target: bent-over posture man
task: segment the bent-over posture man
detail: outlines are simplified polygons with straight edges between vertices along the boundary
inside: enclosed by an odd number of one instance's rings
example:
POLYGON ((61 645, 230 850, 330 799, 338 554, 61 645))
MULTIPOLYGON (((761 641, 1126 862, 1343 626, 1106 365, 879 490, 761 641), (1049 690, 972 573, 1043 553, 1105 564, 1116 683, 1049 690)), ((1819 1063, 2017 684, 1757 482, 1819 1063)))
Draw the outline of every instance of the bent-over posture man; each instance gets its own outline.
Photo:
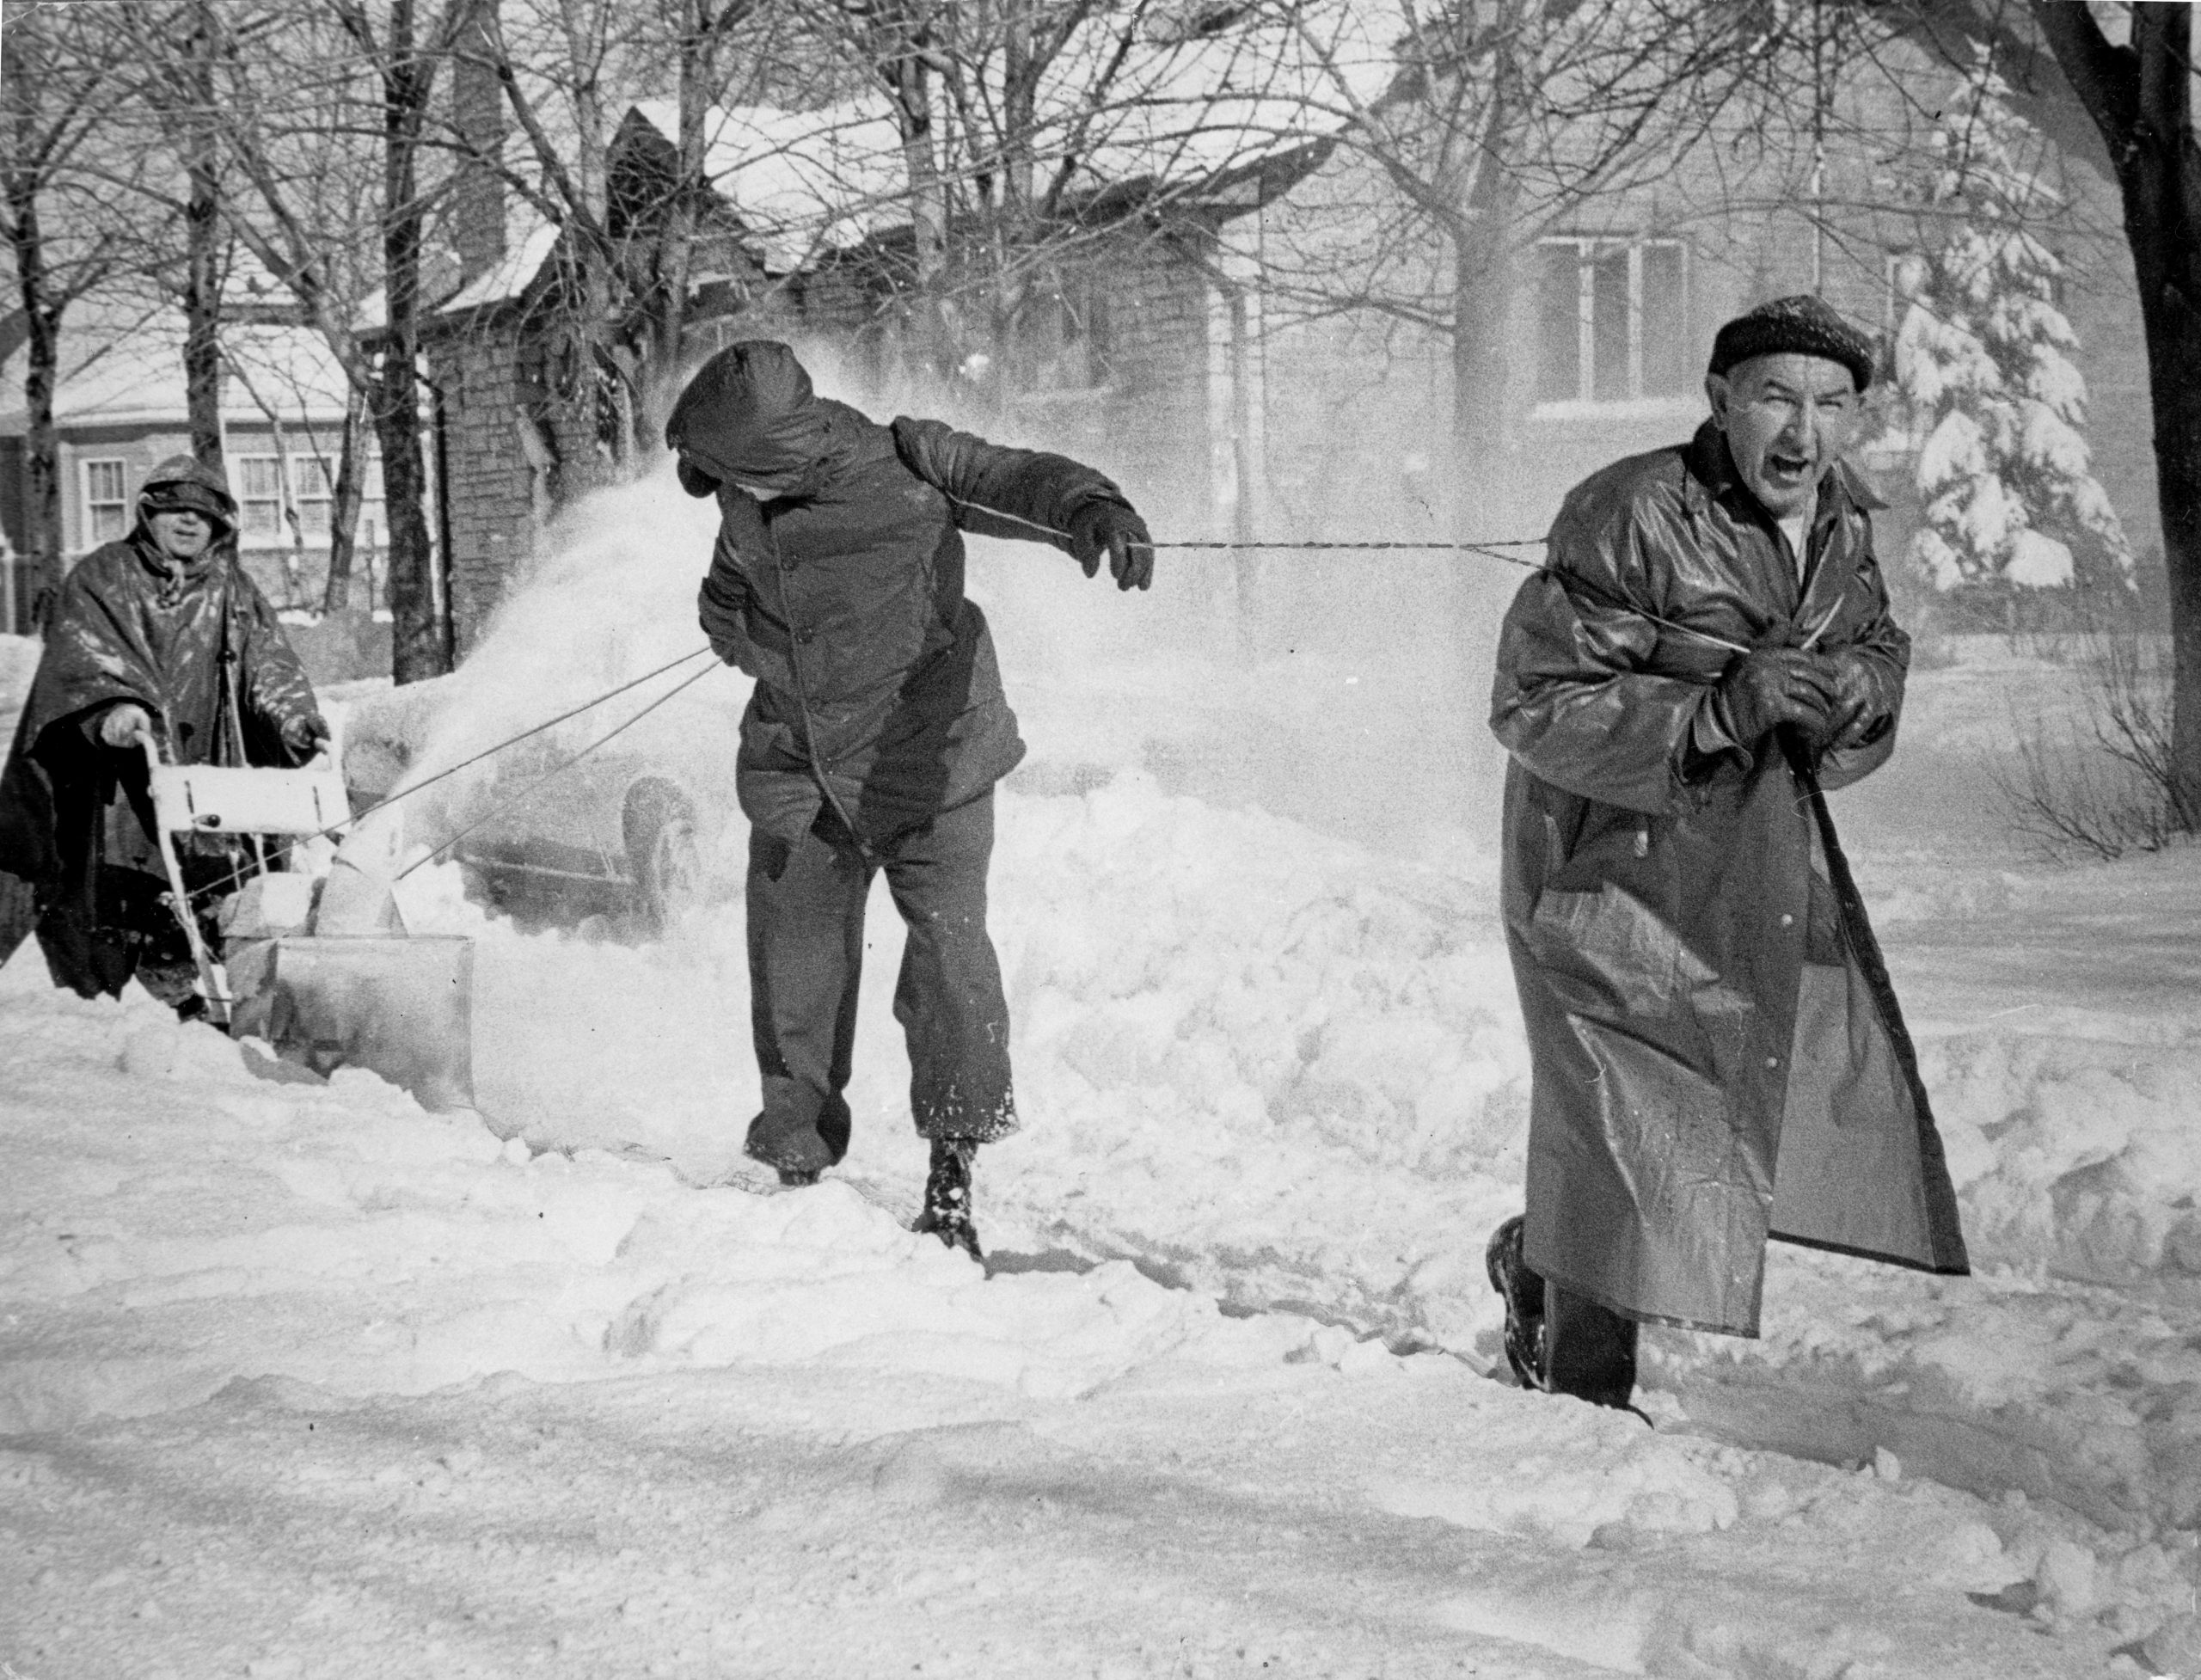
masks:
POLYGON ((1967 1270, 1954 1195, 1907 1034, 1822 795, 1882 765, 1892 751, 1909 653, 1874 561, 1865 489, 1842 463, 1873 366, 1872 343, 1816 297, 1769 303, 1719 330, 1706 383, 1713 414, 1688 444, 1616 462, 1570 491, 1551 531, 1548 568, 1524 584, 1504 622, 1491 720, 1511 757, 1505 794, 1502 910, 1533 1058, 1526 1214, 1500 1225, 1487 1259, 1507 1309, 1505 1350, 1524 1384, 1625 1407, 1634 1388, 1639 1320, 1755 1336, 1768 1235, 1942 1272, 1967 1270))
MULTIPOLYGON (((143 739, 151 738, 168 763, 298 766, 329 739, 310 685, 267 601, 234 558, 235 503, 220 473, 185 455, 161 461, 142 484, 132 530, 77 561, 54 598, 40 663, 0 783, 0 870, 32 885, 39 940, 55 981, 87 996, 119 993, 132 976, 187 1018, 203 1012, 187 941, 164 896, 170 890, 154 827, 143 739)), ((212 887, 236 869, 236 843, 223 837, 181 835, 176 843, 187 888, 212 887)))
POLYGON ((964 532, 1048 541, 1076 555, 1092 577, 1104 555, 1120 588, 1150 586, 1153 555, 1147 529, 1114 483, 1063 456, 999 447, 936 422, 903 418, 881 426, 849 406, 820 397, 788 346, 762 340, 730 346, 701 367, 680 396, 665 430, 686 490, 717 500, 722 524, 699 603, 702 622, 720 657, 755 678, 738 761, 739 795, 751 827, 746 891, 753 1033, 763 1095, 745 1149, 792 1184, 810 1183, 846 1154, 852 1124, 848 1101, 867 892, 881 868, 909 932, 894 1003, 908 1043, 915 1126, 932 1149, 920 1229, 978 1257, 970 1199, 975 1149, 1015 1130, 1006 1002, 984 917, 995 785, 1024 755, 983 614, 964 594, 964 532))

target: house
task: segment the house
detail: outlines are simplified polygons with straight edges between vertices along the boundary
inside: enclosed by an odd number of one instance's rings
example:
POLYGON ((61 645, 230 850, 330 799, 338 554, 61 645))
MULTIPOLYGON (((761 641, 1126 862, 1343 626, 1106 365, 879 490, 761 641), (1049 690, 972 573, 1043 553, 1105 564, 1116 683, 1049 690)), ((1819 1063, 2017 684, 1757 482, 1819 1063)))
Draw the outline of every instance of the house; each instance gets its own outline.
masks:
MULTIPOLYGON (((946 385, 910 380, 909 277, 916 264, 906 150, 882 94, 797 110, 757 105, 710 113, 707 200, 697 208, 683 360, 687 366, 737 339, 773 336, 825 346, 882 414, 906 402, 1011 443, 1076 452, 1135 487, 1142 506, 1180 529, 1226 534, 1244 519, 1243 475, 1228 438, 1248 410, 1245 314, 1219 264, 1222 230, 1306 175, 1340 121, 1272 75, 1253 93, 1229 91, 1237 44, 1188 38, 1140 46, 1129 73, 1133 92, 1079 154, 1084 173, 1024 267, 1015 318, 966 353, 946 385)), ((588 359, 574 332, 568 236, 506 213, 493 178, 457 223, 460 285, 425 322, 421 340, 442 462, 453 643, 463 656, 556 513, 596 481, 635 416, 589 396, 588 359)), ((675 107, 646 101, 629 109, 607 149, 607 221, 615 238, 648 232, 677 181, 675 107)), ((498 144, 494 91, 454 83, 455 119, 485 150, 498 144)), ((1369 92, 1386 70, 1379 53, 1362 49, 1353 74, 1369 92)), ((1365 28, 1368 9, 1346 9, 1340 27, 1365 28)), ((1335 77, 1334 56, 1296 74, 1335 77)))
MULTIPOLYGON (((1478 536, 1528 541, 1546 531, 1565 489, 1606 463, 1685 437, 1705 418, 1704 366, 1717 326, 1759 301, 1812 291, 1891 343, 1904 313, 1903 261, 1934 232, 1903 205, 1889 162, 1905 145, 1921 148, 1935 109, 1955 101, 1960 78, 1945 64, 1911 52, 1906 90, 1862 75, 1845 79, 1817 179, 1794 159, 1757 155, 1727 134, 1572 203, 1524 205, 1517 223, 1502 346, 1505 377, 1471 395, 1497 417, 1498 461, 1481 463, 1474 506, 1450 507, 1444 492, 1465 476, 1450 457, 1456 386, 1452 346, 1443 331, 1412 322, 1414 310, 1336 308, 1366 270, 1345 271, 1327 296, 1309 278, 1340 249, 1364 251, 1379 229, 1407 224, 1382 167, 1348 142, 1293 189, 1251 210, 1226 230, 1220 263, 1259 316, 1250 334, 1258 365, 1238 449, 1271 528, 1292 534, 1407 537, 1450 535, 1456 518, 1478 536)), ((2058 300, 2082 344, 2093 464, 2141 561, 2143 587, 2160 587, 2161 554, 2147 372, 2131 268, 2114 186, 2101 169, 2050 156, 2071 209, 2053 236, 2067 283, 2058 300)), ((1892 504, 1880 522, 1883 555, 1899 555, 1918 517, 1908 453, 1888 436, 1865 462, 1892 504)), ((1425 231, 1399 244, 1424 320, 1442 317, 1444 254, 1425 231)), ((1891 566, 1898 586, 1923 587, 1891 566)))
MULTIPOLYGON (((239 553, 248 570, 278 609, 318 609, 327 575, 330 511, 346 408, 346 382, 323 339, 301 326, 263 322, 224 327, 225 369, 220 411, 226 473, 240 509, 239 553)), ((181 319, 171 312, 122 323, 71 323, 62 341, 64 364, 53 402, 58 432, 62 552, 67 563, 126 533, 134 521, 136 496, 150 467, 190 448, 181 319)), ((15 405, 0 411, 0 529, 9 554, 0 567, 0 630, 27 635, 33 626, 26 536, 28 414, 21 404, 25 354, 20 348, 0 366, 0 382, 15 405)), ((384 527, 378 467, 369 447, 364 503, 358 524, 354 601, 377 599, 384 583, 377 567, 384 527)))

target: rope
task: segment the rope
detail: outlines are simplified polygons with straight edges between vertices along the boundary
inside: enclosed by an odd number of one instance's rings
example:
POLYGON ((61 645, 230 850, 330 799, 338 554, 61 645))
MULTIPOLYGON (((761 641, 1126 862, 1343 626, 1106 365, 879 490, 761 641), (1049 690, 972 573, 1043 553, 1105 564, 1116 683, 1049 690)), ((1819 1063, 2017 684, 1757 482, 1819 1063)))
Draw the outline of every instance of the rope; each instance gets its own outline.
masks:
POLYGON ((1473 552, 1533 569, 1543 569, 1541 563, 1499 552, 1503 549, 1542 546, 1546 538, 1481 541, 1319 541, 1274 542, 1211 540, 1163 542, 1127 544, 1128 548, 1154 550, 1331 550, 1351 551, 1383 550, 1458 551, 1473 552))
POLYGON ((508 799, 497 804, 475 820, 400 870, 392 879, 393 886, 497 817, 524 802, 536 791, 719 667, 711 665, 689 677, 622 723, 546 772, 508 799))
MULTIPOLYGON (((707 644, 544 721, 495 743, 469 757, 393 793, 367 811, 343 819, 312 835, 300 837, 306 839, 333 838, 371 814, 421 791, 517 744, 565 722, 713 650, 707 644)), ((243 865, 191 892, 193 898, 221 892, 257 871, 243 865)))
MULTIPOLYGON (((1126 548, 1153 552, 1167 550, 1242 551, 1245 550, 1339 551, 1402 550, 1470 553, 1538 573, 1552 570, 1548 564, 1504 552, 1506 549, 1542 546, 1545 537, 1482 541, 1305 541, 1292 543, 1264 543, 1222 540, 1194 540, 1125 544, 1126 548)), ((1750 651, 1735 641, 1661 617, 1633 603, 1604 593, 1581 579, 1569 575, 1567 584, 1612 610, 1625 612, 1667 630, 1736 654, 1750 651)), ((1075 542, 1072 533, 948 494, 947 499, 959 507, 972 508, 987 518, 1018 525, 1043 536, 1075 542)))

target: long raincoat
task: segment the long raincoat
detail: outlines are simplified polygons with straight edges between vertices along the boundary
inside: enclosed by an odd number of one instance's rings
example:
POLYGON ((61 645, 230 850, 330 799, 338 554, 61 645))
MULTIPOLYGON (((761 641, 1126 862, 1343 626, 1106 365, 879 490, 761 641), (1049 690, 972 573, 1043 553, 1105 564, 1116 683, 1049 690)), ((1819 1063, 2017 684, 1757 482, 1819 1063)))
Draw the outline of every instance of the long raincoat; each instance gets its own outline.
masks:
POLYGON ((1967 1270, 1953 1190, 1895 999, 1821 794, 1876 769, 1891 752, 1910 643, 1891 616, 1862 488, 1839 466, 1824 481, 1801 581, 1775 525, 1734 474, 1723 436, 1707 422, 1689 444, 1617 462, 1571 491, 1550 533, 1548 567, 1524 584, 1504 622, 1492 725, 1511 756, 1505 791, 1502 909, 1533 1059, 1524 1258, 1543 1277, 1631 1317, 1755 1335, 1768 1235, 1941 1272, 1967 1270), (1875 739, 1829 752, 1814 766, 1799 747, 1751 755, 1719 727, 1708 702, 1734 653, 1729 645, 1855 648, 1873 668, 1885 725, 1875 739))
POLYGON ((737 781, 741 806, 757 828, 791 842, 806 833, 826 799, 860 840, 882 843, 983 793, 1020 761, 1025 750, 1003 693, 990 635, 980 609, 964 596, 964 532, 1046 541, 1067 550, 1071 520, 1092 501, 1130 504, 1107 476, 1061 456, 997 446, 935 421, 899 419, 885 427, 846 405, 815 395, 806 374, 782 346, 757 344, 754 356, 690 386, 667 426, 668 443, 714 479, 722 525, 699 600, 701 622, 719 655, 757 679, 743 722, 737 781), (736 478, 779 493, 762 504, 733 486, 736 478))
MULTIPOLYGON (((91 552, 71 570, 54 600, 41 658, 0 782, 0 870, 32 885, 39 908, 38 935, 57 982, 87 996, 118 991, 134 969, 134 934, 166 925, 156 900, 167 884, 155 838, 143 756, 100 744, 96 720, 112 704, 134 701, 150 713, 164 755, 174 763, 291 765, 301 761, 281 740, 291 719, 318 717, 312 688, 265 597, 237 564, 230 541, 221 537, 193 561, 178 562, 163 554, 142 518, 128 536, 91 552)), ((227 498, 217 474, 204 481, 227 498)))

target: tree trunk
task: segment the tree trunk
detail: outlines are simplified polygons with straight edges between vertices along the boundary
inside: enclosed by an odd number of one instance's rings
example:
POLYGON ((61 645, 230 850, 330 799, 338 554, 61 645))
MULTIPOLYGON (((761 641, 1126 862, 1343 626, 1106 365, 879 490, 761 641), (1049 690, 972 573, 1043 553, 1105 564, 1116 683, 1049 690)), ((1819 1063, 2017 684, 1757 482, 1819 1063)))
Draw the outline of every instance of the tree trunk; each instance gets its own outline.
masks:
POLYGON ((2188 830, 2201 826, 2201 148, 2195 137, 2191 82, 2192 13, 2185 5, 2136 6, 2130 9, 2130 45, 2112 48, 2080 0, 2036 0, 2033 11, 2057 59, 2106 140, 2120 188, 2125 230, 2136 270, 2149 365, 2160 508, 2168 578, 2173 643, 2172 795, 2178 817, 2188 830))
POLYGON ((8 184, 13 256, 27 329, 25 467, 27 481, 24 515, 25 547, 33 566, 32 606, 34 620, 43 624, 46 606, 63 579, 58 431, 54 420, 53 400, 57 383, 61 312, 48 295, 43 234, 34 182, 12 174, 8 184))
POLYGON ((338 464, 331 500, 328 562, 322 603, 324 614, 342 612, 348 610, 358 520, 363 500, 364 474, 361 469, 363 402, 358 391, 347 389, 346 410, 340 434, 338 464))
POLYGON ((1501 534, 1492 528, 1506 521, 1505 499, 1510 481, 1508 412, 1514 365, 1511 317, 1517 262, 1514 245, 1521 193, 1518 177, 1501 150, 1517 110, 1526 101, 1517 86, 1519 73, 1509 49, 1497 48, 1475 170, 1453 237, 1452 445, 1457 468, 1450 527, 1461 540, 1501 534))
MULTIPOLYGON (((677 176, 664 224, 658 275, 664 294, 651 362, 644 384, 653 408, 661 405, 667 412, 677 392, 682 370, 697 204, 706 187, 706 117, 714 85, 718 25, 709 14, 710 0, 683 0, 678 71, 677 176)), ((653 413, 648 421, 653 426, 660 416, 653 413)))
POLYGON ((190 81, 199 108, 187 114, 183 145, 188 190, 186 209, 187 264, 182 300, 187 327, 183 357, 191 452, 202 464, 220 471, 225 468, 220 412, 223 371, 219 334, 224 265, 221 259, 219 181, 212 121, 213 29, 204 0, 198 0, 192 10, 192 31, 186 46, 190 81))
POLYGON ((423 211, 415 184, 420 135, 432 83, 432 68, 414 49, 413 0, 391 0, 384 71, 384 261, 387 311, 374 418, 383 465, 389 588, 393 616, 393 677, 401 685, 443 674, 452 667, 452 638, 433 573, 436 560, 425 505, 428 481, 420 428, 420 391, 418 374, 420 284, 423 211))
POLYGON ((881 69, 893 102, 905 169, 914 244, 910 331, 918 363, 928 374, 944 375, 954 360, 942 286, 945 279, 947 218, 945 185, 941 177, 935 145, 929 72, 920 55, 917 21, 905 19, 903 33, 881 69))
POLYGON ((1505 521, 1504 501, 1509 473, 1506 405, 1513 373, 1511 336, 1509 328, 1515 264, 1509 225, 1503 218, 1478 217, 1455 242, 1452 351, 1452 450, 1458 468, 1452 524, 1462 540, 1501 534, 1493 526, 1505 521))

